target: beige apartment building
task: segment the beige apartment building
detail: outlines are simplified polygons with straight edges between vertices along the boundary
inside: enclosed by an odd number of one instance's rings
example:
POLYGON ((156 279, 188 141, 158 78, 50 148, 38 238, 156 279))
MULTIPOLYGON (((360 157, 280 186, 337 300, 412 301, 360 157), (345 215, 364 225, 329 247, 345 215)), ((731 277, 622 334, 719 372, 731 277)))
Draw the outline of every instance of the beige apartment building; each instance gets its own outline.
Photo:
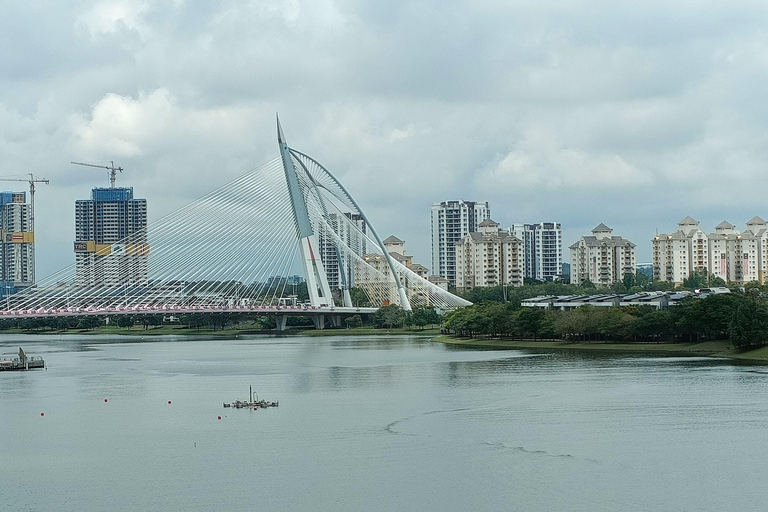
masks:
POLYGON ((477 232, 470 232, 455 244, 456 268, 456 287, 460 290, 467 290, 477 287, 486 287, 502 285, 515 286, 522 286, 525 273, 524 260, 524 249, 521 241, 507 231, 499 230, 499 224, 490 219, 486 219, 479 224, 477 232))
POLYGON ((699 222, 689 216, 678 223, 678 230, 674 233, 657 235, 653 239, 654 280, 671 282, 680 285, 694 271, 703 271, 722 279, 727 283, 742 284, 753 281, 765 283, 768 276, 768 227, 763 219, 756 216, 746 223, 746 229, 740 233, 733 224, 724 221, 717 225, 714 232, 707 234, 700 229, 699 222))
POLYGON ((570 246, 571 256, 571 284, 582 284, 589 281, 598 286, 607 286, 623 280, 625 274, 636 272, 636 265, 635 244, 620 236, 614 236, 612 229, 601 223, 593 229, 591 236, 582 236, 579 241, 570 246))

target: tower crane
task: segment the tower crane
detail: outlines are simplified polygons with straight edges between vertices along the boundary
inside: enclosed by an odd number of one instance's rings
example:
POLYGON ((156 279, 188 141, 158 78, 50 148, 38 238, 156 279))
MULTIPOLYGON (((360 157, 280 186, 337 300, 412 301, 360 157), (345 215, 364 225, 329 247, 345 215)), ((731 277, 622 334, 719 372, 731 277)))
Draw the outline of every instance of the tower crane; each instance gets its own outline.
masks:
POLYGON ((110 171, 109 176, 111 188, 115 188, 116 176, 118 170, 121 174, 123 171, 123 167, 115 167, 114 161, 110 161, 110 165, 108 166, 77 162, 72 161, 71 164, 92 167, 97 168, 106 169, 110 171))
MULTIPOLYGON (((34 207, 35 203, 34 199, 35 195, 35 183, 40 183, 49 184, 49 180, 44 178, 37 177, 33 173, 29 173, 27 178, 5 177, 0 177, 0 181, 25 181, 29 183, 30 189, 30 202, 29 225, 29 230, 33 233, 35 232, 34 223, 34 207)), ((31 276, 31 282, 35 283, 35 266, 34 249, 35 245, 33 242, 30 246, 31 276)))

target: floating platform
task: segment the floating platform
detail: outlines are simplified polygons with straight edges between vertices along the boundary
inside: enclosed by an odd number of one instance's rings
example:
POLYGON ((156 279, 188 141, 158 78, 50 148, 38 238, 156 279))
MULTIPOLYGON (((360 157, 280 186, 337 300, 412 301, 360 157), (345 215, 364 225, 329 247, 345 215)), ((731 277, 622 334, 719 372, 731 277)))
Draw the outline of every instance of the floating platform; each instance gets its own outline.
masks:
POLYGON ((252 386, 249 386, 249 401, 242 401, 238 400, 229 403, 225 402, 223 404, 224 408, 252 408, 256 409, 261 408, 276 407, 280 404, 276 401, 259 400, 257 395, 255 401, 253 395, 252 386))
POLYGON ((28 357, 22 348, 20 346, 18 357, 11 359, 0 359, 0 371, 25 371, 35 369, 45 369, 45 360, 41 357, 28 357))

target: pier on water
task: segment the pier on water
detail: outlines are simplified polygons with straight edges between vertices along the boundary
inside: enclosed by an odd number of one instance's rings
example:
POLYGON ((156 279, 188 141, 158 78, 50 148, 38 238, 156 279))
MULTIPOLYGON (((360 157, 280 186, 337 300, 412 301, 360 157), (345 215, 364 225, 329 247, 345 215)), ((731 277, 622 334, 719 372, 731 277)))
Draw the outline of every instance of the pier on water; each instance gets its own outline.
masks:
POLYGON ((13 370, 20 371, 25 371, 33 369, 41 369, 45 368, 45 360, 41 357, 31 357, 27 356, 23 349, 20 346, 18 356, 12 359, 0 359, 0 371, 9 371, 13 370))

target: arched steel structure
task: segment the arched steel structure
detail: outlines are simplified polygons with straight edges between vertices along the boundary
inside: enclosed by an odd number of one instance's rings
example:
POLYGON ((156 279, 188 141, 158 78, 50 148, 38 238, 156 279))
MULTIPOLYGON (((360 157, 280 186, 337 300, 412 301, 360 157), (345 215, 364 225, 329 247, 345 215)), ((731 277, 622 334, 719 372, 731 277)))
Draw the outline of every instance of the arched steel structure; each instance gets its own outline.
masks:
POLYGON ((278 142, 281 156, 242 176, 114 244, 97 247, 93 266, 85 272, 73 265, 4 300, 0 316, 69 316, 85 314, 121 315, 125 314, 246 311, 320 315, 369 311, 387 304, 398 304, 408 311, 413 306, 426 306, 445 310, 470 303, 425 280, 388 254, 378 233, 351 194, 327 168, 305 153, 288 146, 278 120, 278 142), (309 295, 307 303, 297 303, 295 293, 301 286, 299 274, 303 272, 309 295), (351 304, 350 289, 358 299, 365 303, 351 304))

